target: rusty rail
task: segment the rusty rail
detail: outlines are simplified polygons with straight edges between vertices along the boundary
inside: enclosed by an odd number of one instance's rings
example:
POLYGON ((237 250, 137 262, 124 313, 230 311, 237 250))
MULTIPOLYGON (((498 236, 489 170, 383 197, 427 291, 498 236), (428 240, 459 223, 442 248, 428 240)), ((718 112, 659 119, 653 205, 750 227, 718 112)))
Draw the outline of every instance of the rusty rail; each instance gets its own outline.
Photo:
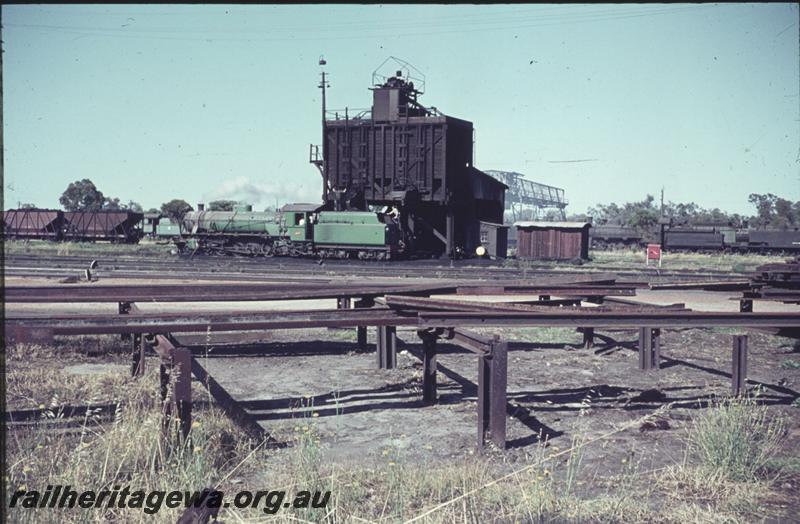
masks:
POLYGON ((746 327, 750 328, 765 327, 777 328, 800 327, 800 313, 753 313, 674 311, 603 311, 595 312, 589 309, 564 312, 557 311, 539 312, 499 312, 495 311, 479 312, 439 311, 419 312, 419 328, 430 328, 458 326, 463 327, 569 327, 622 328, 659 327, 746 327))

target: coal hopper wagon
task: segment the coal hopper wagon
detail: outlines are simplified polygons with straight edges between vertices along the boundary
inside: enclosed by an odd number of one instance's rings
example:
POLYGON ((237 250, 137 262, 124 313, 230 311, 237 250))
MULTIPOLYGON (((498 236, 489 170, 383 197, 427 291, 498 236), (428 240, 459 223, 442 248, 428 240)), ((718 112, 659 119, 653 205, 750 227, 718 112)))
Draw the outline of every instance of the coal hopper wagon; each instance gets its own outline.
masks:
POLYGON ((3 225, 4 239, 14 239, 68 241, 108 241, 114 243, 136 243, 143 237, 142 225, 143 213, 128 211, 66 211, 28 208, 14 209, 3 212, 3 225))
POLYGON ((4 239, 37 239, 57 241, 63 239, 64 212, 59 210, 21 208, 3 211, 3 229, 4 239))

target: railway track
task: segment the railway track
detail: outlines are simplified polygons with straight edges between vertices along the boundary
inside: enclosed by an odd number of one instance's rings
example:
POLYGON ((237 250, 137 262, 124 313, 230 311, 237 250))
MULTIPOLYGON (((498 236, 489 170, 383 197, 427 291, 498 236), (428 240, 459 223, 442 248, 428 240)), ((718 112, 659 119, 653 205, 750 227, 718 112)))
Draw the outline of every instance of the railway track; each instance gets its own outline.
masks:
POLYGON ((382 263, 366 263, 358 261, 267 258, 263 259, 204 257, 178 257, 166 259, 119 256, 57 255, 8 255, 5 261, 5 276, 60 278, 74 276, 87 269, 93 260, 97 261, 96 276, 122 278, 247 280, 260 280, 268 276, 302 279, 312 277, 395 277, 425 279, 440 279, 445 278, 491 280, 523 279, 546 275, 573 275, 614 272, 620 282, 646 284, 650 283, 711 280, 718 281, 742 280, 743 276, 720 271, 681 269, 662 270, 652 269, 635 270, 625 266, 609 266, 590 268, 577 266, 569 267, 539 263, 514 267, 512 261, 457 261, 425 260, 382 263))

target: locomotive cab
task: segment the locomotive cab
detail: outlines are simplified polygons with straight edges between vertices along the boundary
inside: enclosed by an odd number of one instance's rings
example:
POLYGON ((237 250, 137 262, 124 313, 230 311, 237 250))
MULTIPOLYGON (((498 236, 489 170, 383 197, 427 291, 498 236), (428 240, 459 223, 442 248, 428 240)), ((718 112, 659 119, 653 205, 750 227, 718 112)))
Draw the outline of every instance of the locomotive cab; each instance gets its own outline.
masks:
POLYGON ((282 207, 282 218, 283 222, 282 227, 286 235, 288 241, 297 243, 310 242, 314 240, 314 231, 313 226, 316 221, 316 213, 322 206, 315 204, 288 204, 282 207))

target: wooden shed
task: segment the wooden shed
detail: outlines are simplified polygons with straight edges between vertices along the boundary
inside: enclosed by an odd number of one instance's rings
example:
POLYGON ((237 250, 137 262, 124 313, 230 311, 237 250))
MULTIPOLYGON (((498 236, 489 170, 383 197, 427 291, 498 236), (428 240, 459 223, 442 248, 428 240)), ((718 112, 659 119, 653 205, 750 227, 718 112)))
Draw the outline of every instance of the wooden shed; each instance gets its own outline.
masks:
POLYGON ((517 257, 525 259, 546 260, 559 260, 588 259, 589 241, 589 229, 592 225, 588 222, 561 222, 531 221, 514 223, 517 231, 517 257))

